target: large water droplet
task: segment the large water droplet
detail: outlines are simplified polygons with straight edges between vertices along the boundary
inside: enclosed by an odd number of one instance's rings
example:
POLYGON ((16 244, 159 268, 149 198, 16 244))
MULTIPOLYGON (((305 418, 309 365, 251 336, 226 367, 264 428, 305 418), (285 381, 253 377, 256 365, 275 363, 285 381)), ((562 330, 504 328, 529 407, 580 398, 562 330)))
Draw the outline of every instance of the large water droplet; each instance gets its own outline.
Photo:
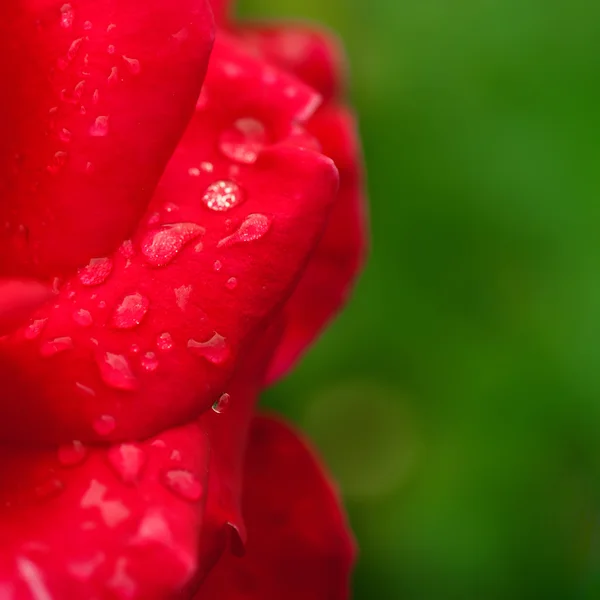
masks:
POLYGON ((101 354, 97 362, 99 367, 101 377, 105 384, 116 389, 131 391, 137 388, 137 381, 131 370, 128 360, 125 356, 108 352, 101 354))
POLYGON ((157 267, 161 267, 166 265, 173 260, 186 244, 197 238, 205 232, 204 228, 192 223, 181 223, 175 224, 165 225, 162 229, 149 232, 143 240, 141 245, 142 251, 148 263, 153 266, 157 267))
POLYGON ((48 340, 41 344, 40 349, 40 354, 44 357, 48 357, 53 356, 61 352, 72 349, 74 346, 72 338, 67 336, 66 336, 48 340))
POLYGON ((204 342, 199 342, 193 339, 189 339, 187 345, 190 350, 196 354, 204 358, 215 365, 223 364, 230 356, 230 350, 225 338, 217 333, 213 333, 215 334, 208 340, 204 342))
POLYGON ((166 332, 158 336, 156 344, 158 350, 163 351, 163 352, 168 351, 172 349, 174 345, 172 337, 170 333, 166 332))
POLYGON ((257 160, 258 154, 267 141, 265 129, 262 123, 252 118, 242 118, 235 121, 231 127, 227 129, 220 135, 218 145, 222 154, 228 158, 237 162, 245 164, 252 164, 257 160))
POLYGON ((220 414, 224 412, 228 406, 230 402, 231 396, 227 393, 223 393, 220 397, 212 406, 212 410, 217 413, 220 414))
POLYGON ((87 451, 84 445, 79 441, 73 441, 72 443, 63 445, 58 448, 58 459, 61 465, 66 467, 78 465, 86 458, 87 451))
POLYGON ((111 272, 113 267, 113 264, 111 259, 107 257, 95 258, 91 259, 88 265, 78 270, 78 278, 83 285, 90 286, 100 285, 107 279, 111 272))
POLYGON ((122 329, 128 329, 136 327, 141 321, 147 312, 149 307, 149 300, 144 296, 139 293, 134 293, 124 297, 119 306, 116 308, 112 318, 112 325, 117 328, 122 329))
POLYGON ((90 312, 85 309, 77 309, 73 314, 73 320, 79 325, 83 327, 90 327, 93 323, 93 319, 90 312))
POLYGON ((182 469, 173 469, 165 473, 164 478, 164 482, 167 487, 176 494, 186 500, 193 501, 199 500, 202 496, 203 490, 201 484, 192 472, 182 469))
POLYGON ((110 464, 120 478, 125 483, 132 484, 138 481, 142 470, 146 462, 146 455, 143 449, 139 445, 131 443, 126 443, 110 448, 107 453, 107 458, 110 464))
POLYGON ((233 245, 239 243, 254 241, 260 239, 269 231, 273 219, 263 214, 250 214, 244 221, 236 232, 227 237, 222 239, 217 245, 219 248, 233 245))
POLYGON ((223 212, 231 209, 237 206, 243 202, 244 196, 240 187, 235 183, 230 181, 220 180, 210 185, 206 190, 201 200, 205 206, 211 210, 223 212))
POLYGON ((114 418, 110 415, 102 415, 94 421, 93 426, 94 431, 99 435, 104 436, 109 435, 115 430, 116 426, 116 422, 114 418))

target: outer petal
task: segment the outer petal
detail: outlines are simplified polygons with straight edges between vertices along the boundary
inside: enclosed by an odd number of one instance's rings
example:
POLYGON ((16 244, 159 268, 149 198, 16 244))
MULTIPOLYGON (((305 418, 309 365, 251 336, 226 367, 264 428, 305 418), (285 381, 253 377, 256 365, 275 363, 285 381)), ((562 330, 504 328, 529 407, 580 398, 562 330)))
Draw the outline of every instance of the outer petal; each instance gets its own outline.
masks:
POLYGON ((210 0, 212 7, 216 23, 219 25, 225 24, 228 16, 231 11, 231 6, 235 3, 231 0, 210 0))
POLYGON ((204 583, 196 596, 196 600, 238 599, 277 600, 284 598, 291 600, 343 600, 349 596, 349 574, 353 562, 354 546, 336 495, 314 456, 291 429, 272 419, 261 417, 254 420, 245 464, 243 509, 248 531, 247 553, 241 558, 226 554, 204 583))
POLYGON ((198 558, 198 545, 205 499, 208 453, 207 439, 197 424, 166 432, 157 438, 140 444, 126 444, 106 449, 87 449, 76 443, 61 448, 58 452, 3 448, 0 457, 0 596, 3 600, 92 600, 162 600, 179 597, 181 591, 195 575, 198 558))
POLYGON ((0 5, 0 77, 4 84, 0 125, 0 223, 0 273, 51 276, 67 272, 95 257, 113 251, 134 229, 173 150, 191 115, 205 72, 213 39, 213 20, 208 0, 145 0, 72 0, 63 3, 52 0, 4 0, 0 5))
POLYGON ((200 105, 166 172, 136 237, 112 257, 94 260, 63 288, 53 304, 36 314, 33 322, 0 343, 0 439, 35 442, 46 441, 139 439, 191 419, 210 406, 226 387, 240 356, 290 294, 322 232, 337 191, 337 171, 329 158, 296 144, 294 121, 307 116, 315 105, 315 94, 293 78, 250 58, 231 41, 217 43, 200 105), (260 117, 266 124, 269 137, 251 164, 238 162, 219 150, 223 132, 241 117, 260 117), (105 414, 114 419, 115 427, 110 432, 98 424, 105 414), (224 184, 237 186, 237 202, 222 189, 224 184), (213 201, 224 211, 208 208, 213 201))

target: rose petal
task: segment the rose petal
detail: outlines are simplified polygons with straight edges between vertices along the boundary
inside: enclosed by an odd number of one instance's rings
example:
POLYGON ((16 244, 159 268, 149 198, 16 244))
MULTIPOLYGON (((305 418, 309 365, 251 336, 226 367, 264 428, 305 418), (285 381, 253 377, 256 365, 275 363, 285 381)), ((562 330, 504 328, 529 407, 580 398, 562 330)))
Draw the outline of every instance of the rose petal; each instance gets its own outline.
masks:
POLYGON ((35 280, 21 279, 0 279, 0 335, 6 334, 16 328, 26 320, 32 312, 45 302, 51 299, 53 295, 52 288, 35 280))
POLYGON ((210 0, 216 23, 219 25, 225 24, 228 16, 231 10, 231 6, 235 3, 231 0, 210 0))
POLYGON ((361 164, 361 155, 358 145, 354 117, 348 110, 334 105, 330 105, 318 111, 306 128, 321 142, 324 153, 333 159, 340 172, 340 189, 325 231, 297 287, 285 307, 286 329, 280 346, 276 353, 268 374, 268 381, 272 383, 290 371, 302 355, 331 319, 346 302, 364 262, 367 244, 366 202, 364 197, 361 164))
POLYGON ((109 254, 133 231, 174 148, 191 116, 207 65, 213 37, 213 21, 208 0, 149 0, 141 4, 133 0, 90 0, 19 2, 8 0, 0 4, 0 78, 5 82, 0 120, 0 175, 2 202, 0 209, 0 273, 51 276, 68 273, 93 257, 109 254))
MULTIPOLYGON (((0 439, 24 442, 142 438, 191 419, 209 407, 223 391, 246 348, 290 294, 322 232, 337 190, 337 171, 329 158, 296 145, 294 120, 308 115, 315 105, 315 94, 295 79, 248 57, 236 43, 224 39, 216 44, 203 101, 171 161, 133 243, 127 243, 112 257, 95 259, 61 289, 54 305, 34 316, 35 321, 48 319, 37 337, 24 328, 0 343, 0 381, 6 400, 0 404, 0 439), (236 118, 261 118, 268 126, 269 140, 252 164, 240 163, 218 150, 222 132, 236 118), (215 184, 225 180, 236 185, 242 197, 224 210, 211 209, 205 197, 209 189, 213 201, 215 184), (111 432, 92 427, 100 414, 110 414, 117 423, 111 432), (164 335, 170 340, 167 351, 160 348, 164 335)), ((221 208, 232 200, 226 200, 216 200, 221 208)))
POLYGON ((315 457, 306 447, 304 442, 287 426, 266 416, 254 419, 245 463, 243 509, 248 531, 246 554, 241 559, 227 553, 209 575, 196 596, 197 600, 227 599, 288 600, 345 600, 349 594, 349 575, 354 559, 354 546, 336 494, 315 457))
POLYGON ((0 528, 2 535, 0 546, 0 589, 12 589, 7 597, 13 600, 64 598, 75 600, 99 599, 156 600, 173 597, 194 577, 198 561, 198 542, 206 496, 206 476, 209 453, 207 439, 197 424, 164 432, 157 438, 138 444, 126 444, 106 449, 87 449, 76 442, 54 451, 3 448, 0 454, 0 528))

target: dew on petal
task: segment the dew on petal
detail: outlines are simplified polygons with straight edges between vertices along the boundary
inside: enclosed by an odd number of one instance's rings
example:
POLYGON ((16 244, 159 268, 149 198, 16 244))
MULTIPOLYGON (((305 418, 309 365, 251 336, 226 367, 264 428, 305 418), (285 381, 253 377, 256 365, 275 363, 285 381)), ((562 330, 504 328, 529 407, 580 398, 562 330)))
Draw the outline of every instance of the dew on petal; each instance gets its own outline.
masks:
POLYGON ((189 301, 189 298, 193 288, 191 285, 183 285, 174 289, 175 296, 177 305, 181 310, 185 310, 189 301))
POLYGON ((88 265, 78 270, 78 276, 79 280, 83 285, 90 286, 100 285, 107 279, 111 272, 113 267, 113 264, 111 259, 107 257, 95 258, 91 259, 88 265))
POLYGON ((222 239, 217 245, 217 247, 225 247, 240 243, 255 241, 263 237, 270 229, 272 221, 270 217, 260 214, 250 214, 244 221, 236 232, 227 237, 222 239))
POLYGON ((138 326, 147 312, 149 307, 149 299, 139 293, 134 293, 124 297, 120 304, 116 308, 111 321, 112 325, 119 329, 130 329, 138 326))
POLYGON ((146 455, 143 449, 139 445, 132 443, 125 443, 110 448, 107 453, 107 458, 111 466, 122 481, 128 484, 132 484, 138 481, 141 473, 146 462, 146 455))
POLYGON ((84 494, 81 500, 80 504, 83 509, 98 509, 102 519, 107 526, 113 528, 129 518, 130 512, 128 508, 119 500, 107 500, 105 496, 108 492, 108 488, 97 480, 92 478, 88 489, 84 494))
POLYGON ((94 431, 99 435, 104 436, 109 435, 115 430, 116 426, 116 422, 113 416, 109 415, 102 415, 94 421, 93 426, 94 431))
POLYGON ((201 173, 199 168, 191 167, 188 170, 188 175, 192 177, 199 177, 201 173))
POLYGON ((108 135, 109 127, 109 116, 99 116, 95 119, 94 123, 90 128, 90 135, 94 137, 104 137, 108 135))
POLYGON ((238 283, 237 279, 236 277, 232 277, 227 280, 226 284, 225 284, 227 289, 232 290, 236 288, 238 283))
POLYGON ((212 173, 214 170, 214 166, 211 162, 205 161, 204 161, 200 163, 200 169, 205 172, 208 173, 212 173))
POLYGON ((221 261, 217 260, 213 263, 213 269, 218 272, 219 271, 221 270, 222 266, 222 265, 221 261))
POLYGON ((93 319, 91 314, 88 310, 84 309, 79 309, 74 312, 72 316, 74 321, 79 325, 83 327, 90 327, 93 323, 93 319))
POLYGON ((90 387, 83 384, 79 382, 75 382, 75 387, 80 391, 86 395, 92 397, 96 396, 96 392, 90 387))
POLYGON ((241 204, 244 199, 244 195, 240 187, 235 183, 231 181, 220 180, 210 185, 206 190, 200 201, 210 210, 223 212, 231 209, 241 204))
POLYGON ((159 367, 159 362, 154 352, 146 352, 142 358, 140 359, 140 363, 143 369, 148 372, 153 372, 159 367))
POLYGON ((212 410, 216 413, 220 414, 224 412, 227 408, 230 402, 231 396, 227 393, 223 393, 219 398, 212 406, 212 410))
POLYGON ((67 3, 62 6, 60 10, 61 14, 61 27, 65 29, 69 29, 73 26, 74 18, 74 12, 71 5, 67 3))
POLYGON ((133 257, 135 253, 132 240, 125 240, 121 245, 119 249, 120 254, 126 258, 131 258, 133 257))
POLYGON ((170 263, 186 244, 194 240, 205 232, 205 228, 193 223, 180 223, 165 225, 162 229, 152 231, 147 234, 143 240, 141 246, 142 252, 150 265, 157 267, 161 267, 170 263))
POLYGON ((87 450, 81 441, 73 441, 72 443, 63 445, 58 448, 58 460, 61 465, 66 467, 78 465, 85 460, 87 454, 87 450))
POLYGON ((47 172, 53 175, 58 175, 65 166, 68 158, 68 154, 63 151, 56 151, 53 156, 52 161, 46 168, 47 172))
POLYGON ((235 121, 231 127, 222 132, 219 138, 218 145, 219 149, 223 155, 231 160, 244 164, 253 164, 257 159, 260 151, 266 142, 266 132, 263 124, 255 119, 251 118, 242 118, 235 121))
POLYGON ((50 340, 48 340, 41 344, 40 348, 40 352, 41 356, 46 357, 50 357, 62 352, 69 350, 74 348, 74 346, 72 338, 68 336, 60 337, 50 340))
POLYGON ((170 333, 166 332, 158 336, 156 344, 158 350, 163 351, 163 352, 168 351, 172 349, 174 345, 172 337, 170 333))
POLYGON ((218 365, 222 364, 230 357, 230 349, 224 337, 217 333, 213 333, 215 334, 208 340, 204 342, 199 342, 193 339, 189 339, 187 345, 192 352, 204 358, 213 364, 218 365))
POLYGON ((126 64, 129 71, 132 75, 137 75, 140 73, 141 69, 140 61, 137 59, 129 57, 123 55, 122 57, 126 64))
POLYGON ((97 361, 101 377, 105 384, 116 389, 130 391, 137 388, 137 381, 131 370, 129 363, 126 357, 122 355, 106 352, 101 354, 97 361))
POLYGON ((192 472, 182 469, 174 469, 167 471, 164 475, 164 483, 170 490, 185 500, 196 501, 202 497, 203 489, 201 484, 192 472))
POLYGON ((24 331, 24 335, 25 339, 30 340, 36 339, 41 333, 44 327, 48 320, 48 318, 41 319, 36 319, 26 327, 24 331))

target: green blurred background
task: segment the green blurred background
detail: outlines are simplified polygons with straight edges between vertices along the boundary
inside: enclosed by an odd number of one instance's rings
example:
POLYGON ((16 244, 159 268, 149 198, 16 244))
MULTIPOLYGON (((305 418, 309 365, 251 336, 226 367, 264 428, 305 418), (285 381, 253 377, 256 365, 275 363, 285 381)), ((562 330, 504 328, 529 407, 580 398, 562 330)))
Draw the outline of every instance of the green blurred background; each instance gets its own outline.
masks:
POLYGON ((600 235, 600 3, 592 0, 242 0, 241 15, 312 18, 337 30, 347 46, 352 70, 351 95, 360 117, 369 179, 373 244, 371 259, 352 302, 292 377, 268 394, 266 403, 292 417, 314 438, 341 485, 362 553, 354 581, 355 599, 600 599, 600 235))

